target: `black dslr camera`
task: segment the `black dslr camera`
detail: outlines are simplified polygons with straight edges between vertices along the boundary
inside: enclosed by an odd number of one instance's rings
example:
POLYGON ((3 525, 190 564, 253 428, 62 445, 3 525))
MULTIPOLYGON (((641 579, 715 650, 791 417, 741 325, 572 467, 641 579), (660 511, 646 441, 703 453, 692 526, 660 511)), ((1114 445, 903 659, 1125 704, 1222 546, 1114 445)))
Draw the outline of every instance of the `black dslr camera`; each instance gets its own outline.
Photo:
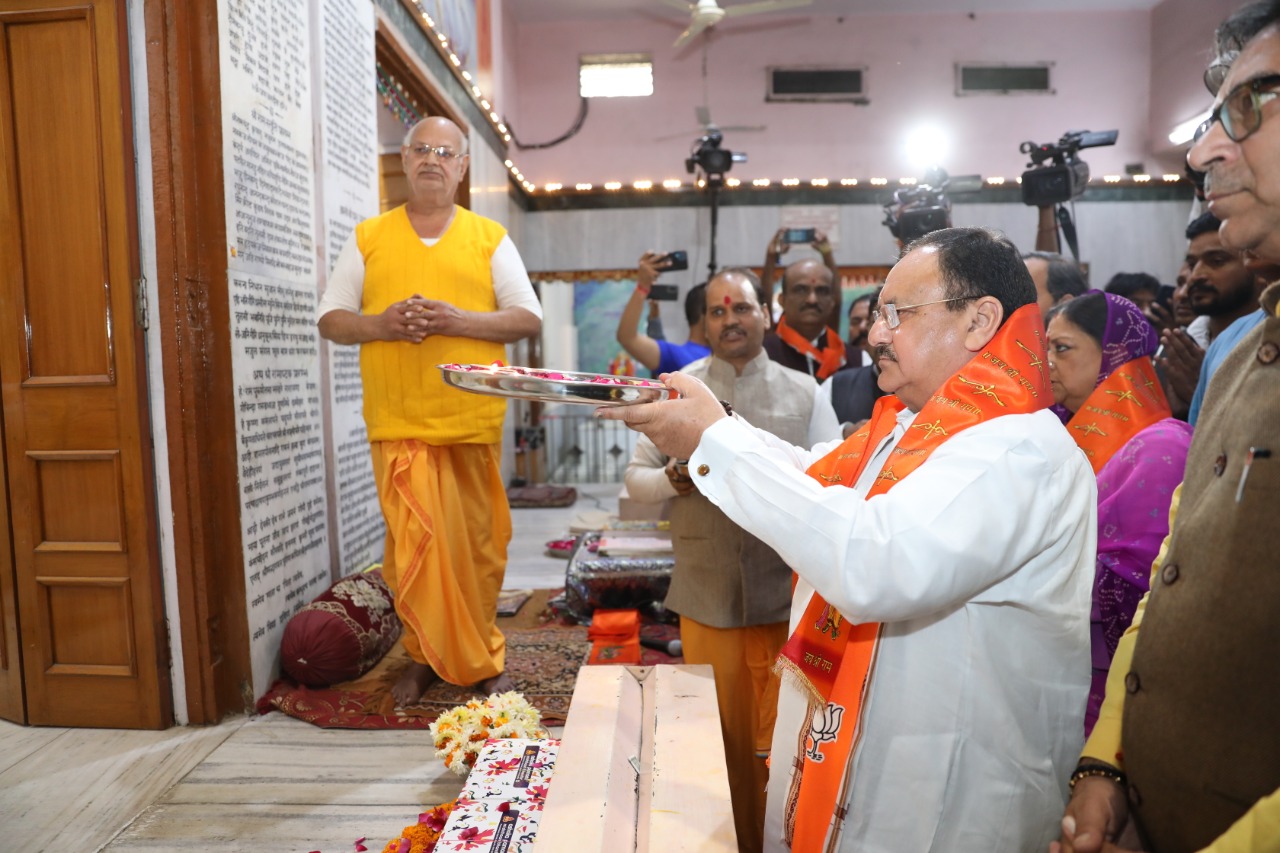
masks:
POLYGON ((1020 144, 1019 151, 1030 156, 1029 168, 1020 177, 1024 205, 1043 207, 1064 203, 1080 196, 1087 186, 1090 174, 1088 165, 1077 157, 1079 149, 1114 145, 1118 136, 1118 130, 1100 132, 1082 131, 1067 131, 1056 144, 1047 143, 1041 146, 1029 141, 1020 144))

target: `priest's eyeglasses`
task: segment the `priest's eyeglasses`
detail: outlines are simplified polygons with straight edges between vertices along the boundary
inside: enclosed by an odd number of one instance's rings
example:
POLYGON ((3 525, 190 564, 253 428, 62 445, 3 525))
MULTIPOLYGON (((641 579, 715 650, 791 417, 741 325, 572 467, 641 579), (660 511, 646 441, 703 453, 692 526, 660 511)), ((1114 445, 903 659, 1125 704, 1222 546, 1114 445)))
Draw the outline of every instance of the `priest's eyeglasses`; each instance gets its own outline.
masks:
POLYGON ((457 152, 447 147, 441 146, 435 147, 423 144, 410 146, 410 150, 416 155, 424 158, 433 153, 443 162, 450 162, 465 155, 461 152, 457 152))
POLYGON ((1263 119, 1262 109, 1265 104, 1280 96, 1280 92, 1270 91, 1280 84, 1280 74, 1270 74, 1243 83, 1232 89, 1212 111, 1210 115, 1195 131, 1194 141, 1198 142, 1211 128, 1214 123, 1220 121, 1226 135, 1234 142, 1242 142, 1260 128, 1263 119))
POLYGON ((902 320, 901 313, 932 305, 972 300, 978 298, 974 296, 965 296, 902 306, 898 306, 892 303, 882 303, 879 309, 871 312, 870 317, 870 324, 873 325, 880 320, 884 320, 889 330, 896 330, 901 324, 902 320))

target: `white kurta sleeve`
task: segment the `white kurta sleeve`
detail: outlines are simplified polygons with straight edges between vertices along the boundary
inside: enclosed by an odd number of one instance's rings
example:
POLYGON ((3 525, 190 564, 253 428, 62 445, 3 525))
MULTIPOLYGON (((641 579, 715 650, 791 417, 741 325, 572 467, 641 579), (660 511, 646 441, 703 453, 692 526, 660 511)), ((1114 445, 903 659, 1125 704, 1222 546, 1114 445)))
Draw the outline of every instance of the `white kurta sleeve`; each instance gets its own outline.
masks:
POLYGON ((769 545, 804 579, 850 620, 888 622, 924 617, 973 599, 1046 550, 1046 544, 1070 539, 1068 528, 1087 515, 1097 486, 1080 454, 1063 453, 1052 465, 1043 447, 1025 435, 1036 415, 1012 415, 969 429, 946 441, 921 468, 885 493, 868 500, 851 488, 821 486, 796 464, 797 455, 762 441, 759 434, 728 418, 708 428, 690 462, 697 487, 731 519, 769 545))
POLYGON ((328 280, 317 310, 317 317, 321 317, 330 311, 340 309, 357 313, 361 313, 364 271, 363 256, 360 252, 354 230, 350 235, 340 251, 328 280))
POLYGON ((498 308, 503 309, 516 307, 523 308, 539 318, 543 316, 541 307, 525 267, 517 249, 509 235, 505 235, 491 258, 491 271, 498 308))
POLYGON ((635 500, 646 503, 657 503, 676 496, 676 492, 664 470, 668 458, 643 434, 638 439, 634 453, 624 473, 624 482, 629 496, 635 500))

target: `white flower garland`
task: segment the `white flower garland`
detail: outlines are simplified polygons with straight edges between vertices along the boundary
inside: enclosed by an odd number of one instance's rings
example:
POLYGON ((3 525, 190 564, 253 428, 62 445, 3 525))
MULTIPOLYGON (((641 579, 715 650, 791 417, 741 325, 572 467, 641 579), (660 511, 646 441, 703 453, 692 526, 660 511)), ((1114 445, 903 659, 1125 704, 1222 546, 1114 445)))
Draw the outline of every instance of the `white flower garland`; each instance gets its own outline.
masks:
POLYGON ((443 759, 446 766, 457 775, 466 776, 474 764, 485 741, 491 738, 501 739, 522 738, 532 739, 547 738, 548 732, 540 726, 540 713, 519 692, 511 691, 503 694, 492 694, 483 700, 473 699, 442 714, 428 727, 436 749, 436 757, 443 759))

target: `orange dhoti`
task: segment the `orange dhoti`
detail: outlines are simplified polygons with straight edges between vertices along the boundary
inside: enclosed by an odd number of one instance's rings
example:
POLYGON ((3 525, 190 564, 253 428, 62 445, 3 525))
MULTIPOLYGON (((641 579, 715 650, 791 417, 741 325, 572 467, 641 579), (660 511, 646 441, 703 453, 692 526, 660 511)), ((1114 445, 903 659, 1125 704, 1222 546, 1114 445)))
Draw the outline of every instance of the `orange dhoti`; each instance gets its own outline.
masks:
POLYGON ((766 759, 770 750, 778 703, 779 677, 774 670, 775 661, 788 636, 788 622, 782 622, 736 628, 715 628, 681 616, 680 625, 684 661, 690 664, 708 664, 713 667, 739 851, 753 853, 762 849, 767 777, 766 759))
POLYGON ((382 571, 394 596, 396 610, 404 627, 403 643, 413 660, 429 665, 444 681, 467 686, 498 675, 505 667, 505 638, 496 625, 496 605, 505 572, 507 548, 511 535, 510 513, 499 470, 499 446, 475 444, 435 445, 412 440, 371 442, 374 475, 388 531, 382 571))

